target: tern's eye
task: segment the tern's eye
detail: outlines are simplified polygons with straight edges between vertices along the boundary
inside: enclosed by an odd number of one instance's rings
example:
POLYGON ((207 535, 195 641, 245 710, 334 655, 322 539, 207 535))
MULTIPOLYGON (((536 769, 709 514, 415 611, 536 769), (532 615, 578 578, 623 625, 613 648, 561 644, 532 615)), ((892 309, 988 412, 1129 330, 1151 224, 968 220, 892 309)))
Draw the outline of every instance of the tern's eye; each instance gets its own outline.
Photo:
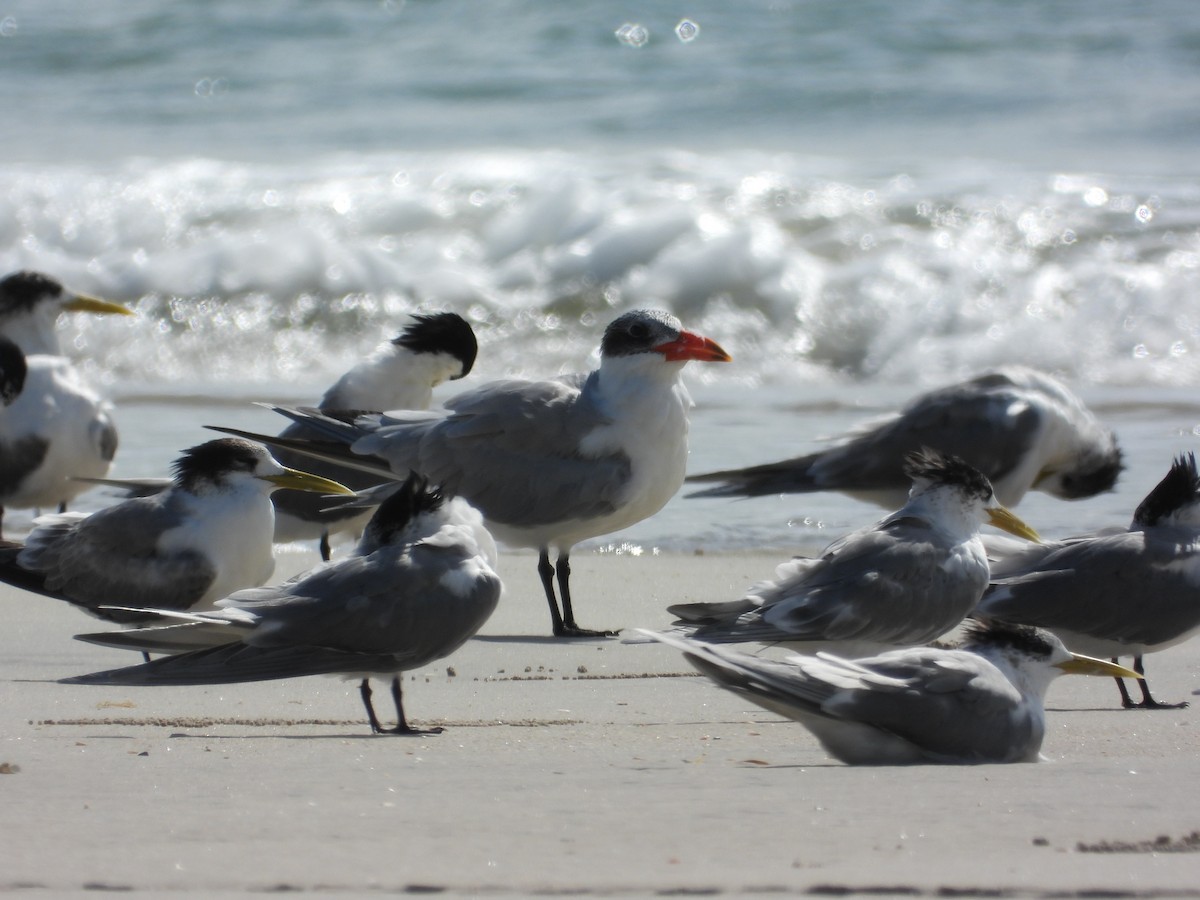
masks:
POLYGON ((629 335, 634 338, 640 340, 648 338, 650 333, 648 326, 643 323, 633 323, 629 329, 629 335))

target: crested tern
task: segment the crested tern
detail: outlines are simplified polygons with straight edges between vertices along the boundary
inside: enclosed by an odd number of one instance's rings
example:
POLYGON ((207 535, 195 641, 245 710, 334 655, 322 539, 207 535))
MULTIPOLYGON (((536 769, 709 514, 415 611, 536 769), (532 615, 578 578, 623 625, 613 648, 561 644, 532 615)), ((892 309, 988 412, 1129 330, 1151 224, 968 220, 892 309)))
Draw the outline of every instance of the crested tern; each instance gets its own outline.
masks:
MULTIPOLYGON (((24 354, 27 372, 22 392, 0 415, 0 508, 55 508, 64 513, 70 500, 90 487, 74 478, 100 478, 108 473, 119 442, 110 404, 89 386, 63 353, 55 326, 60 313, 69 311, 99 314, 135 315, 129 308, 68 290, 55 280, 38 272, 19 271, 0 279, 0 336, 12 342, 24 354)), ((7 349, 6 357, 12 359, 12 349, 7 349)))
POLYGON ((280 466, 264 447, 241 439, 216 439, 187 450, 174 462, 174 479, 170 489, 150 497, 130 499, 90 514, 69 513, 39 517, 24 544, 7 543, 0 547, 0 579, 21 588, 60 599, 104 619, 127 624, 148 618, 136 608, 203 609, 238 589, 263 584, 273 572, 272 537, 274 514, 269 495, 278 488, 300 488, 328 494, 350 494, 349 490, 336 482, 280 466))
POLYGON ((688 476, 688 482, 723 482, 687 496, 743 497, 773 494, 836 491, 892 509, 902 503, 909 486, 902 466, 906 454, 926 446, 960 457, 989 477, 1000 503, 1014 507, 1030 489, 1068 500, 1083 499, 1112 489, 1123 466, 1115 435, 1060 381, 1027 367, 1009 367, 919 396, 898 413, 864 425, 830 449, 774 463, 688 476))
MULTIPOLYGON (((434 388, 444 382, 461 379, 471 372, 479 347, 470 323, 454 312, 441 313, 414 315, 397 337, 380 345, 375 351, 340 377, 318 402, 318 410, 349 410, 380 412, 388 410, 428 410, 434 388)), ((318 540, 322 559, 330 559, 329 536, 340 532, 361 533, 372 512, 332 506, 310 492, 283 490, 273 495, 276 512, 275 541, 318 540)), ((280 462, 332 478, 357 491, 380 484, 381 478, 282 449, 274 453, 280 462)), ((292 422, 280 435, 289 438, 312 438, 320 435, 301 423, 292 422)))
POLYGON ((754 585, 741 601, 674 605, 668 610, 680 618, 677 626, 696 640, 717 643, 755 641, 857 654, 930 642, 957 626, 977 604, 989 582, 988 562, 979 530, 985 520, 1017 536, 1035 541, 1037 534, 1007 509, 996 504, 991 486, 983 475, 962 460, 930 450, 910 454, 904 467, 913 486, 907 504, 876 524, 841 537, 815 558, 797 557, 777 567, 775 579, 754 585))
POLYGON ((538 569, 551 615, 553 635, 567 637, 612 634, 581 629, 575 621, 569 584, 571 547, 578 542, 626 527, 657 513, 678 490, 686 467, 689 396, 679 377, 688 360, 723 362, 731 358, 716 342, 683 329, 678 319, 664 312, 637 310, 620 315, 607 326, 601 344, 598 370, 547 381, 506 380, 490 383, 449 399, 441 410, 361 416, 349 423, 315 410, 274 409, 323 432, 322 441, 292 440, 217 428, 396 479, 416 470, 480 509, 490 530, 502 543, 539 550, 538 569), (550 549, 557 551, 557 565, 550 564, 550 549), (553 587, 557 578, 561 608, 553 587))
POLYGON ((4 396, 0 414, 0 525, 5 509, 56 508, 63 512, 68 502, 90 487, 79 479, 105 476, 115 455, 118 441, 111 405, 82 382, 75 367, 63 357, 43 354, 26 355, 15 342, 0 334, 0 366, 3 370, 4 396))
POLYGON ((1025 626, 974 626, 960 647, 953 649, 921 647, 888 651, 873 657, 850 660, 824 653, 769 659, 673 636, 643 632, 682 651, 690 663, 721 687, 743 696, 760 706, 805 726, 831 756, 850 765, 959 764, 1037 762, 1045 733, 1044 695, 1053 678, 1065 673, 1137 677, 1132 670, 1101 660, 1070 653, 1052 633, 1025 626))
POLYGON ((149 652, 159 650, 175 653, 146 664, 63 680, 70 684, 179 685, 233 683, 334 673, 361 680, 360 692, 373 733, 424 734, 410 726, 403 711, 400 674, 450 655, 479 630, 496 607, 503 586, 494 570, 495 546, 478 512, 460 498, 446 500, 421 477, 413 475, 376 510, 352 556, 323 564, 281 585, 241 591, 218 602, 213 613, 165 614, 163 620, 180 622, 107 634, 81 635, 82 640, 149 652), (390 675, 398 725, 385 730, 372 705, 369 678, 390 675))
MULTIPOLYGON (((1109 657, 1134 656, 1133 670, 1144 674, 1143 655, 1173 647, 1200 632, 1200 478, 1194 452, 1177 456, 1167 474, 1137 507, 1128 530, 1096 533, 1022 548, 993 561, 991 584, 974 613, 979 618, 1037 625, 1055 632, 1069 648, 1092 655, 1109 657)), ((1146 680, 1139 681, 1143 700, 1135 704, 1122 681, 1117 679, 1124 708, 1177 708, 1188 704, 1163 704, 1153 698, 1146 680)))

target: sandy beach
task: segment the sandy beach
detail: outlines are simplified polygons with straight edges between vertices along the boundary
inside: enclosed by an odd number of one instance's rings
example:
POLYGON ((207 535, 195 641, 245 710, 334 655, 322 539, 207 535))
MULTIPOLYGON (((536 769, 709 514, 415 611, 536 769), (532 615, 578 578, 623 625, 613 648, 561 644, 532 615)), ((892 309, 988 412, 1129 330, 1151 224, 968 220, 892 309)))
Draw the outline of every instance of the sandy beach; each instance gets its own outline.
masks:
MULTIPOLYGON (((445 733, 426 737, 371 736, 354 683, 318 678, 210 688, 114 688, 58 685, 54 679, 136 661, 131 655, 70 640, 96 623, 55 601, 5 589, 1 816, 5 848, 0 891, 62 896, 105 890, 233 895, 287 890, 317 895, 438 892, 453 896, 860 893, 917 895, 1200 896, 1200 761, 1197 711, 1123 711, 1109 679, 1061 678, 1047 697, 1049 729, 1040 765, 852 769, 829 759, 808 733, 708 684, 667 647, 611 641, 552 642, 531 555, 509 553, 502 561, 507 595, 482 633, 454 656, 405 679, 406 710, 416 725, 444 725, 445 733)), ((580 623, 593 627, 661 627, 668 602, 728 598, 772 570, 774 557, 581 555, 573 560, 580 623)), ((1164 700, 1184 700, 1200 687, 1200 641, 1148 658, 1154 693, 1164 700)), ((280 558, 280 576, 310 565, 314 557, 293 550, 280 558)), ((390 699, 379 689, 376 706, 391 715, 390 699)))

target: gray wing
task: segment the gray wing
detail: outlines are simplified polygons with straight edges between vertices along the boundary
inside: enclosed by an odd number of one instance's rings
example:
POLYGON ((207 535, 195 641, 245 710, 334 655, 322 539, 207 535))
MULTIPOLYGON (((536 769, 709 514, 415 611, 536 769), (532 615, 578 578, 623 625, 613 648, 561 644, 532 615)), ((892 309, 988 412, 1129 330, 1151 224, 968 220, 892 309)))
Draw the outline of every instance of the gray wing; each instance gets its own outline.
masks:
POLYGON ((927 642, 946 632, 964 618, 976 604, 987 583, 986 567, 975 573, 949 571, 945 565, 948 551, 925 520, 900 516, 867 530, 856 532, 833 544, 819 560, 798 559, 781 567, 778 579, 753 587, 748 597, 759 602, 759 608, 723 625, 705 626, 696 631, 695 638, 711 641, 787 641, 792 640, 863 641, 898 644, 927 642))
MULTIPOLYGON (((408 548, 391 547, 366 557, 355 557, 318 568, 314 573, 274 588, 261 588, 235 593, 218 605, 239 619, 257 618, 254 629, 239 640, 221 646, 165 657, 147 664, 66 679, 67 683, 108 684, 212 684, 276 679, 316 674, 390 672, 417 668, 454 651, 480 628, 495 607, 501 591, 499 579, 491 572, 479 575, 469 591, 450 590, 441 578, 466 557, 455 548, 419 544, 408 548)), ((223 613, 219 611, 202 616, 216 621, 223 613)))
POLYGON ((386 458, 395 473, 420 472, 449 493, 465 497, 492 522, 523 527, 607 514, 616 508, 630 477, 630 461, 622 454, 584 456, 579 449, 583 438, 608 420, 590 399, 590 393, 565 382, 501 381, 455 397, 446 403, 450 415, 435 419, 400 420, 383 416, 376 432, 354 443, 354 452, 386 458))
POLYGON ((976 610, 983 616, 1128 643, 1153 645, 1170 641, 1200 625, 1200 556, 1181 560, 1179 549, 1195 536, 1169 534, 1170 528, 1060 541, 998 561, 993 569, 992 582, 976 610))
POLYGON ((463 581, 444 577, 467 559, 461 549, 419 543, 410 547, 389 546, 365 557, 355 556, 317 569, 313 573, 274 589, 261 588, 238 592, 218 604, 219 608, 252 614, 259 622, 244 642, 262 649, 291 646, 321 647, 352 653, 387 654, 398 668, 414 668, 452 652, 479 629, 495 607, 500 591, 500 580, 490 572, 478 575, 465 591, 447 588, 446 581, 461 585, 463 581))
POLYGON ((994 481, 1004 478, 1034 443, 1044 424, 1044 414, 1036 405, 1022 402, 1022 396, 1006 377, 997 373, 920 396, 900 413, 867 430, 848 436, 843 442, 828 450, 771 464, 689 477, 689 481, 729 481, 728 485, 701 492, 706 495, 758 495, 783 492, 907 490, 911 483, 903 468, 906 454, 927 447, 963 458, 994 481))
POLYGON ((393 662, 390 658, 308 647, 258 648, 239 643, 235 643, 158 658, 145 664, 61 679, 61 684, 183 685, 225 684, 279 679, 303 675, 332 674, 347 672, 386 671, 393 662))
POLYGON ((65 599, 111 621, 137 621, 139 615, 119 610, 101 610, 100 606, 187 608, 204 596, 216 574, 209 561, 195 552, 161 553, 156 544, 163 531, 180 523, 181 513, 168 497, 135 498, 78 519, 65 517, 38 527, 31 535, 17 560, 23 568, 44 575, 43 593, 65 599))
POLYGON ((993 665, 972 653, 921 648, 858 661, 854 665, 869 669, 872 675, 864 677, 858 689, 837 691, 822 706, 826 714, 873 725, 917 745, 930 756, 954 760, 1002 761, 1027 758, 1030 749, 1040 747, 1042 736, 1040 721, 1012 684, 993 665), (905 685, 898 691, 892 685, 897 680, 905 685))

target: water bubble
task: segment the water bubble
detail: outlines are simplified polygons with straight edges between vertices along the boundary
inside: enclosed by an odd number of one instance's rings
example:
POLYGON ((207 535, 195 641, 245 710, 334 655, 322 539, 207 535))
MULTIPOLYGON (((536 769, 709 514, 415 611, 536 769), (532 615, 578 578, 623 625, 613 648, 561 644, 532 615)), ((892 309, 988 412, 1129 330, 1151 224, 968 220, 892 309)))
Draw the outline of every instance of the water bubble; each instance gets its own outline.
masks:
POLYGON ((616 30, 615 35, 620 42, 632 47, 642 47, 649 41, 649 31, 641 24, 627 22, 623 24, 616 30))
POLYGON ((1134 212, 1135 219, 1141 224, 1147 224, 1154 218, 1154 212, 1146 203, 1138 206, 1134 212))
POLYGON ((684 18, 677 25, 675 29, 675 33, 680 41, 684 43, 689 43, 698 37, 700 30, 699 25, 690 19, 684 18))
POLYGON ((16 34, 18 27, 18 23, 15 17, 10 16, 6 16, 0 20, 0 37, 10 37, 16 34))
POLYGON ((1109 197, 1108 192, 1103 188, 1098 186, 1094 186, 1087 189, 1083 195, 1083 199, 1086 205, 1094 208, 1104 206, 1108 201, 1109 197))
POLYGON ((209 98, 227 92, 228 86, 226 79, 219 77, 212 78, 208 77, 200 78, 195 84, 194 89, 196 96, 204 98, 209 98))
POLYGON ((1149 349, 1143 344, 1137 344, 1132 351, 1132 356, 1137 359, 1143 359, 1149 357, 1150 353, 1149 349))

